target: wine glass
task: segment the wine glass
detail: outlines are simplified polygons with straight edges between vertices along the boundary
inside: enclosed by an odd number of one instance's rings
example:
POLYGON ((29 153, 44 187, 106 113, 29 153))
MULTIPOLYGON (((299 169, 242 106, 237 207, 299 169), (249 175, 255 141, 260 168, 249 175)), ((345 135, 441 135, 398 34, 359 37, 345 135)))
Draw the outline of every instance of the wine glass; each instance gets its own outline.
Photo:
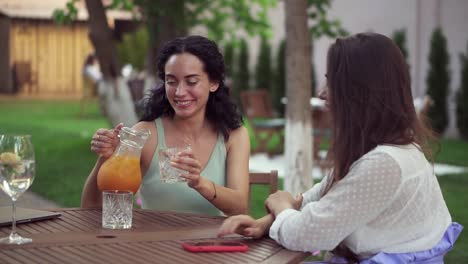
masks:
POLYGON ((12 199, 12 230, 9 236, 0 239, 0 243, 7 244, 22 244, 32 242, 33 239, 21 237, 16 231, 16 210, 15 203, 19 196, 23 194, 29 187, 33 181, 35 173, 35 160, 34 151, 30 135, 0 135, 0 188, 12 199))

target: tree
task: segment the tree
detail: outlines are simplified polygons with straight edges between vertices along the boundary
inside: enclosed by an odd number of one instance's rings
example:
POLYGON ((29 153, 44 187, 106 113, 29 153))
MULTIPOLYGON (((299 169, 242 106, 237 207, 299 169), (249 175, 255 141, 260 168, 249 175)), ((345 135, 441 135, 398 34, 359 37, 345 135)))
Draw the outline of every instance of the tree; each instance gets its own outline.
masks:
POLYGON ((233 93, 236 100, 240 103, 240 92, 244 90, 248 90, 250 88, 249 81, 250 76, 249 69, 249 56, 247 44, 246 40, 241 38, 239 46, 239 50, 237 62, 238 65, 235 73, 235 77, 233 81, 233 93))
POLYGON ((235 53, 234 46, 232 41, 229 41, 224 47, 224 56, 226 68, 226 72, 228 77, 232 79, 233 72, 235 72, 234 67, 234 63, 235 53))
POLYGON ((255 74, 256 82, 255 89, 266 89, 270 91, 270 94, 274 90, 271 86, 271 47, 266 37, 261 38, 259 54, 256 67, 256 76, 255 74))
POLYGON ((304 109, 310 109, 309 99, 311 95, 311 91, 312 79, 311 81, 313 51, 311 42, 316 39, 322 36, 336 37, 348 34, 341 26, 341 23, 337 20, 330 20, 327 16, 327 9, 331 7, 330 0, 290 0, 285 1, 286 11, 286 91, 288 102, 286 109, 286 116, 287 120, 286 124, 285 155, 287 159, 286 165, 288 173, 285 179, 285 189, 292 193, 304 192, 312 187, 313 181, 310 173, 313 161, 312 156, 312 136, 311 111, 304 111, 304 109))
POLYGON ((427 93, 434 101, 434 105, 429 109, 428 114, 430 123, 435 132, 442 134, 448 125, 447 98, 450 80, 448 67, 449 65, 449 56, 447 50, 447 41, 440 28, 436 28, 432 33, 431 42, 431 47, 429 55, 429 70, 426 81, 427 85, 427 93))
POLYGON ((279 46, 276 58, 276 70, 274 76, 275 80, 274 84, 275 88, 272 94, 272 103, 280 115, 280 116, 284 116, 285 112, 285 105, 281 102, 281 98, 285 97, 286 85, 286 77, 285 56, 285 52, 286 44, 285 40, 282 40, 279 46))
POLYGON ((460 87, 457 94, 457 104, 456 108, 457 118, 457 124, 460 134, 463 139, 468 140, 468 47, 466 54, 460 54, 461 74, 461 80, 460 87))
POLYGON ((141 27, 138 31, 126 34, 123 37, 122 42, 117 45, 118 54, 121 61, 123 65, 130 64, 135 67, 136 70, 144 70, 145 66, 146 53, 148 49, 148 32, 146 27, 141 27))
MULTIPOLYGON (((131 125, 136 122, 136 115, 127 85, 120 77, 120 67, 117 60, 115 40, 112 31, 107 24, 105 9, 122 9, 132 11, 139 10, 142 16, 142 20, 147 24, 149 32, 149 50, 147 54, 146 67, 150 75, 156 75, 155 65, 155 55, 162 44, 176 37, 186 35, 189 28, 199 25, 205 25, 208 30, 208 37, 218 41, 225 39, 236 39, 237 31, 232 29, 243 28, 250 35, 257 33, 268 36, 270 29, 267 19, 267 9, 275 4, 276 0, 229 1, 191 0, 114 0, 105 2, 109 3, 105 8, 102 1, 85 0, 89 16, 90 38, 102 68, 105 81, 99 90, 106 92, 98 94, 105 102, 106 113, 110 121, 114 125, 120 122, 131 125), (254 8, 255 14, 252 10, 252 4, 260 8, 254 8), (112 97, 114 102, 109 101, 112 97), (110 87, 114 87, 113 92, 110 87)), ((58 23, 64 23, 69 22, 76 18, 78 12, 75 6, 78 0, 69 0, 63 10, 55 10, 53 16, 58 23)))
POLYGON ((310 58, 311 54, 311 40, 307 26, 307 0, 289 0, 285 2, 285 9, 286 47, 286 90, 288 101, 286 106, 285 149, 285 156, 287 160, 284 186, 286 190, 294 194, 301 192, 310 188, 313 184, 312 179, 310 174, 312 166, 311 115, 310 111, 304 111, 304 109, 310 109, 309 101, 311 80, 310 76, 311 66, 310 58))
POLYGON ((403 55, 409 67, 408 58, 408 52, 406 46, 406 30, 404 29, 399 29, 401 30, 396 30, 393 34, 392 38, 395 43, 399 48, 403 55))
MULTIPOLYGON (((334 38, 341 36, 345 36, 349 33, 341 26, 341 22, 338 20, 332 20, 327 17, 327 11, 331 6, 331 0, 308 0, 308 15, 310 24, 309 29, 312 42, 311 43, 311 58, 313 58, 313 44, 314 40, 318 39, 323 36, 334 38)), ((317 93, 317 84, 314 63, 313 65, 313 59, 311 61, 311 94, 314 95, 317 93)))
MULTIPOLYGON (((100 102, 103 102, 102 107, 112 126, 114 126, 121 122, 127 125, 133 125, 137 120, 135 110, 127 84, 120 78, 120 66, 118 61, 117 50, 112 30, 108 26, 104 7, 101 1, 85 0, 89 16, 89 38, 94 48, 100 64, 100 68, 103 74, 103 80, 99 85, 98 91, 101 98, 100 102)), ((74 10, 71 4, 67 4, 67 8, 74 10)), ((70 2, 74 3, 75 1, 70 2)))

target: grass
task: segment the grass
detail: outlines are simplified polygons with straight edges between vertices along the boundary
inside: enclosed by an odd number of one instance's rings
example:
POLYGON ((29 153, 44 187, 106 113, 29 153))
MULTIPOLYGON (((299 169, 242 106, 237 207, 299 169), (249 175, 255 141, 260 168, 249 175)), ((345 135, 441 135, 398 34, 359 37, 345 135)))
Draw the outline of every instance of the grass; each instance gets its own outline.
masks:
POLYGON ((438 178, 443 194, 453 220, 464 226, 465 228, 456 242, 453 250, 448 253, 445 258, 445 263, 468 263, 468 211, 465 206, 468 200, 467 189, 468 191, 468 172, 463 174, 447 175, 438 178))
MULTIPOLYGON (((99 113, 96 103, 89 104, 86 109, 88 115, 84 118, 79 118, 79 101, 14 101, 1 98, 0 103, 0 133, 31 134, 35 148, 37 164, 36 178, 31 188, 35 192, 40 194, 64 207, 79 207, 82 187, 86 178, 94 164, 96 157, 89 149, 89 143, 94 132, 101 127, 109 127, 108 123, 99 113)), ((465 205, 468 200, 468 173, 455 175, 448 175, 438 178, 447 204, 454 220, 468 228, 468 210, 465 209, 465 205)), ((444 139, 440 142, 441 150, 434 155, 437 162, 468 167, 468 160, 465 155, 468 151, 468 142, 458 140, 444 139)), ((468 231, 464 231, 458 240, 454 248, 446 257, 446 263, 468 263, 468 231)), ((264 186, 253 186, 251 214, 255 217, 259 217, 265 214, 263 203, 268 194, 268 189, 264 186)), ((278 140, 273 138, 269 143, 270 147, 275 148, 278 140)), ((251 137, 253 141, 252 145, 253 149, 256 144, 255 139, 251 137)), ((283 182, 281 178, 279 184, 282 190, 283 182)))
POLYGON ((85 180, 92 168, 96 157, 89 149, 89 143, 93 134, 98 128, 107 126, 107 121, 100 116, 95 103, 89 105, 86 111, 90 113, 86 118, 79 118, 79 103, 75 101, 59 102, 15 101, 5 101, 3 98, 0 104, 0 129, 0 133, 31 134, 36 156, 36 177, 30 189, 65 207, 76 207, 80 205, 81 191, 85 180))

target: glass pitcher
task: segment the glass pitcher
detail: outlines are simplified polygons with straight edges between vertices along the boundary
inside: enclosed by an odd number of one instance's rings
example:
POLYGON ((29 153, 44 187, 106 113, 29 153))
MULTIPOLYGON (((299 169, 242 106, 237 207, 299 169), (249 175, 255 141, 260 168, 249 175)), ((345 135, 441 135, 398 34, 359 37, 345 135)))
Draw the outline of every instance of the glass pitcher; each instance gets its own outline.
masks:
POLYGON ((100 191, 108 190, 131 191, 135 194, 139 189, 141 182, 141 176, 140 161, 141 151, 150 133, 145 130, 134 130, 124 126, 119 133, 120 143, 110 158, 103 163, 97 175, 97 184, 100 191))

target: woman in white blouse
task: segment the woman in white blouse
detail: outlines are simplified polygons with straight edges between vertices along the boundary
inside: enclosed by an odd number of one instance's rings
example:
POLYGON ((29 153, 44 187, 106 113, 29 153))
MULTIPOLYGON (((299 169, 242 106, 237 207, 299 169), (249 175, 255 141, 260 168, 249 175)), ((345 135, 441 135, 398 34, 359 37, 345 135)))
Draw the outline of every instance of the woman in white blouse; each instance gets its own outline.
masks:
POLYGON ((425 157, 431 157, 428 141, 431 134, 416 114, 412 98, 408 68, 398 47, 387 37, 374 33, 361 33, 350 37, 337 39, 328 51, 327 66, 327 88, 322 91, 320 97, 325 100, 332 117, 332 142, 328 157, 334 166, 331 174, 307 192, 295 198, 288 192, 280 191, 269 196, 265 203, 270 214, 256 220, 246 215, 239 215, 226 219, 219 231, 219 236, 235 233, 256 238, 267 234, 288 249, 299 251, 329 250, 337 255, 352 261, 360 261, 390 258, 396 263, 403 263, 410 260, 441 258, 452 246, 462 227, 452 221, 432 166, 425 157))

